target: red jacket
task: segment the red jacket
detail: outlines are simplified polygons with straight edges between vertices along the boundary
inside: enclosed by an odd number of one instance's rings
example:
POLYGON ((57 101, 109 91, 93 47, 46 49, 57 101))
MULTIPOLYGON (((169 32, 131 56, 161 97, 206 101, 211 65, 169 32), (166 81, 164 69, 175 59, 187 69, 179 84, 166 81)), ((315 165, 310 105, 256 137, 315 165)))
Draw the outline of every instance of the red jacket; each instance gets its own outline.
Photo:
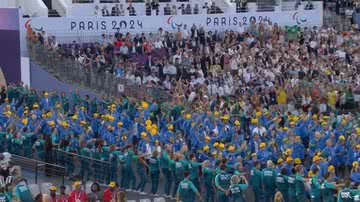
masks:
POLYGON ((116 192, 114 191, 111 192, 109 188, 108 188, 104 190, 103 199, 104 202, 109 202, 114 199, 115 199, 116 202, 116 192))
POLYGON ((85 192, 81 191, 80 192, 74 191, 73 190, 70 194, 68 201, 71 202, 76 202, 80 201, 81 202, 85 202, 87 201, 87 197, 85 192))

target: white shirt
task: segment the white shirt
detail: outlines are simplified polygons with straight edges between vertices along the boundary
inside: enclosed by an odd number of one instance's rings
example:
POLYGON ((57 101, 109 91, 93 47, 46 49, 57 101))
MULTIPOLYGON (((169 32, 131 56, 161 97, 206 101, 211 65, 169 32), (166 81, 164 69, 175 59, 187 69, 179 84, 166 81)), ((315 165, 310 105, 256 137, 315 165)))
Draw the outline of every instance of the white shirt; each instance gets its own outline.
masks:
POLYGON ((156 41, 154 45, 155 47, 155 49, 159 49, 163 47, 163 43, 160 41, 156 41))
POLYGON ((265 135, 263 134, 266 133, 266 129, 263 127, 255 127, 252 132, 253 136, 255 133, 260 135, 261 136, 265 135))
POLYGON ((168 65, 164 67, 163 70, 163 74, 175 75, 177 72, 177 70, 175 66, 171 65, 168 65))

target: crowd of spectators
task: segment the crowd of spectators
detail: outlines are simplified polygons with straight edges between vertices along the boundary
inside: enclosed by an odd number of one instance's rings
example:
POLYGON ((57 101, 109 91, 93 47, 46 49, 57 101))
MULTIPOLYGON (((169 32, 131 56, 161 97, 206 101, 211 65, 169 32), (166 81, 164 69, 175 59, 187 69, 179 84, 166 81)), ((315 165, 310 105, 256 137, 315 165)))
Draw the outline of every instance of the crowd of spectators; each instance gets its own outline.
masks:
MULTIPOLYGON (((162 9, 158 0, 146 0, 145 5, 145 10, 144 14, 148 16, 155 15, 184 15, 199 14, 203 13, 212 14, 222 13, 221 9, 213 2, 209 5, 206 1, 202 8, 198 3, 194 3, 193 8, 190 3, 184 3, 179 6, 167 3, 162 9)), ((127 7, 122 3, 118 4, 117 2, 112 8, 108 8, 106 4, 101 8, 97 5, 95 6, 95 10, 93 14, 95 16, 136 16, 137 14, 136 10, 132 3, 129 3, 127 7)), ((241 6, 240 10, 245 12, 246 8, 246 0, 241 0, 241 6)))
MULTIPOLYGON (((339 32, 331 28, 322 27, 304 28, 294 27, 282 28, 270 22, 251 24, 244 33, 229 31, 223 33, 217 32, 207 32, 201 27, 194 25, 190 28, 185 27, 174 33, 165 32, 160 28, 158 32, 147 35, 143 33, 134 35, 117 32, 114 36, 104 34, 94 46, 84 49, 75 41, 68 52, 61 48, 56 48, 60 55, 68 54, 87 68, 94 68, 100 71, 104 70, 129 79, 135 83, 147 85, 153 83, 161 85, 175 95, 183 95, 190 100, 196 99, 203 100, 202 96, 232 96, 240 93, 245 94, 254 93, 258 95, 265 96, 273 91, 279 90, 279 84, 283 84, 282 88, 287 92, 287 98, 286 103, 296 108, 305 106, 309 103, 315 103, 320 106, 326 103, 326 97, 329 92, 336 92, 338 98, 350 93, 354 103, 358 102, 359 86, 359 50, 357 46, 359 33, 355 27, 345 32, 339 32), (132 59, 143 55, 148 55, 143 64, 136 64, 132 59), (304 86, 312 91, 307 92, 297 84, 309 79, 312 81, 304 86), (161 57, 153 57, 153 52, 165 52, 161 57), (341 85, 346 85, 345 90, 341 85)), ((341 99, 339 104, 344 104, 346 99, 341 99)), ((269 105, 267 99, 260 101, 269 105)), ((48 45, 53 46, 50 39, 48 45)), ((329 107, 320 109, 326 111, 329 107)))

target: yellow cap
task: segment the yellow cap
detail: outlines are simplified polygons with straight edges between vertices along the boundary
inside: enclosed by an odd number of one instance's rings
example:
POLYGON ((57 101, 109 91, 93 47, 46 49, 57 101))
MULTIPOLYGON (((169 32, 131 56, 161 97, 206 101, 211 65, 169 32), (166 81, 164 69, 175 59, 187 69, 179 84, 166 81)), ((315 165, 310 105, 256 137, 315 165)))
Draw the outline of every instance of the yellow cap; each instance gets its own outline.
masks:
POLYGON ((108 121, 114 121, 115 119, 115 117, 111 115, 108 115, 107 117, 108 121))
POLYGON ((220 143, 218 147, 220 148, 218 149, 224 149, 225 147, 226 146, 222 143, 220 143))
POLYGON ((54 186, 52 186, 48 189, 51 191, 57 191, 57 188, 54 186))
POLYGON ((205 136, 204 138, 206 141, 210 141, 210 137, 209 136, 205 136))
POLYGON ((259 117, 263 114, 261 112, 256 112, 256 117, 259 117))
POLYGON ((231 145, 231 146, 228 147, 228 151, 230 152, 234 152, 235 151, 235 147, 231 145))
POLYGON ((111 108, 116 108, 116 104, 114 102, 112 105, 111 103, 111 108))
POLYGON ((357 127, 355 130, 357 133, 358 134, 360 135, 360 127, 357 127))
POLYGON ((292 152, 292 149, 288 148, 287 150, 286 148, 286 153, 289 154, 292 152))
POLYGON ((294 162, 296 165, 300 165, 301 163, 301 159, 300 158, 296 158, 295 157, 294 162))
POLYGON ((93 117, 97 118, 99 115, 99 113, 95 113, 94 112, 93 117))
POLYGON ((147 131, 150 131, 152 129, 151 125, 147 125, 146 128, 147 131))
POLYGON ((264 143, 260 143, 259 147, 261 148, 266 147, 266 144, 264 143))
POLYGON ((360 144, 357 144, 356 147, 356 149, 360 149, 360 144))
POLYGON ((110 125, 108 125, 107 128, 108 130, 112 130, 114 128, 110 125))
POLYGON ((314 176, 313 172, 310 170, 308 173, 308 177, 310 178, 314 176))
POLYGON ((277 161, 278 164, 282 163, 283 161, 282 157, 281 159, 280 157, 277 161))
POLYGON ((317 115, 315 113, 312 117, 312 119, 317 119, 317 115))
POLYGON ((80 125, 85 125, 86 123, 86 121, 82 121, 84 120, 80 121, 80 125))
POLYGON ((51 117, 52 116, 52 112, 47 112, 46 115, 47 117, 51 117))
POLYGON ((117 125, 119 127, 123 126, 123 122, 118 122, 117 125))
POLYGON ((287 157, 286 160, 286 162, 290 162, 294 160, 293 159, 292 157, 287 157))
POLYGON ((295 139, 295 140, 299 141, 297 140, 301 140, 301 137, 300 136, 296 136, 295 139))
POLYGON ((39 106, 36 102, 34 105, 33 103, 33 108, 36 108, 34 109, 39 108, 39 106))
POLYGON ((359 162, 358 161, 354 161, 352 164, 352 167, 356 167, 359 166, 359 162))
POLYGON ((315 162, 321 160, 321 158, 320 157, 316 155, 316 156, 313 157, 313 162, 315 162))
POLYGON ((172 124, 169 124, 168 126, 168 130, 173 130, 173 128, 174 128, 172 124))
POLYGON ((258 155, 256 153, 252 153, 251 156, 251 157, 256 156, 258 155))
POLYGON ((110 182, 108 186, 111 188, 115 188, 116 187, 116 183, 114 182, 110 182))
POLYGON ((147 102, 143 101, 142 104, 142 108, 144 109, 148 109, 149 105, 147 102))
POLYGON ((158 127, 156 124, 152 124, 151 127, 155 129, 159 128, 158 127))
POLYGON ((44 96, 48 96, 49 95, 48 92, 44 92, 44 96))
POLYGON ((331 166, 328 166, 328 172, 332 171, 336 170, 335 169, 333 165, 329 165, 331 166))
POLYGON ((345 140, 345 136, 341 135, 340 137, 339 135, 339 140, 345 140))
POLYGON ((203 148, 203 151, 208 151, 209 150, 209 146, 207 145, 206 144, 203 148))
POLYGON ((186 119, 190 119, 191 118, 191 114, 186 114, 185 117, 186 119))
POLYGON ((156 135, 157 131, 157 129, 156 128, 152 128, 150 132, 152 136, 156 135))
POLYGON ((237 120, 236 119, 235 124, 236 126, 240 126, 240 122, 237 120))
POLYGON ((50 121, 47 123, 51 126, 54 126, 55 124, 55 122, 54 121, 50 121))
POLYGON ((217 152, 215 151, 213 151, 212 154, 212 156, 215 156, 213 157, 217 156, 217 152))
POLYGON ((216 148, 219 144, 220 143, 216 142, 213 144, 213 148, 214 146, 216 148))
POLYGON ((323 126, 327 125, 327 123, 328 122, 324 121, 322 122, 321 123, 322 127, 323 126))
POLYGON ((81 182, 79 181, 75 181, 73 185, 76 187, 77 187, 81 186, 81 182))
POLYGON ((224 120, 229 120, 229 115, 225 115, 220 118, 224 120))
POLYGON ((147 125, 151 125, 152 123, 152 121, 148 119, 149 120, 146 120, 145 124, 147 125))
POLYGON ((258 123, 258 119, 254 118, 252 118, 251 121, 252 124, 257 124, 258 123))
POLYGON ((76 114, 72 116, 73 121, 74 120, 77 120, 78 118, 76 114))
POLYGON ((21 121, 22 124, 27 125, 28 123, 28 119, 27 118, 23 118, 21 121))
POLYGON ((147 137, 147 136, 146 132, 141 132, 141 137, 147 137))
POLYGON ((219 116, 219 112, 217 111, 215 111, 214 114, 214 116, 219 116))
POLYGON ((285 127, 284 126, 283 131, 288 131, 288 129, 289 128, 285 127))
POLYGON ((123 140, 127 140, 127 136, 125 135, 123 135, 122 138, 123 140))
POLYGON ((294 122, 290 122, 290 125, 295 125, 297 123, 294 122))

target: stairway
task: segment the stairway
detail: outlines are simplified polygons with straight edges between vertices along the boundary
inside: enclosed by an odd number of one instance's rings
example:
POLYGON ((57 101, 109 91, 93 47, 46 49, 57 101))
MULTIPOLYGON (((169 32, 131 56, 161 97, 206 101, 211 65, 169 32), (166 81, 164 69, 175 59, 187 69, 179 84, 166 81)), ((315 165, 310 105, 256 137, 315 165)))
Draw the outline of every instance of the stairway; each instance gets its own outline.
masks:
POLYGON ((49 9, 48 13, 48 17, 61 17, 57 11, 53 9, 49 9))

